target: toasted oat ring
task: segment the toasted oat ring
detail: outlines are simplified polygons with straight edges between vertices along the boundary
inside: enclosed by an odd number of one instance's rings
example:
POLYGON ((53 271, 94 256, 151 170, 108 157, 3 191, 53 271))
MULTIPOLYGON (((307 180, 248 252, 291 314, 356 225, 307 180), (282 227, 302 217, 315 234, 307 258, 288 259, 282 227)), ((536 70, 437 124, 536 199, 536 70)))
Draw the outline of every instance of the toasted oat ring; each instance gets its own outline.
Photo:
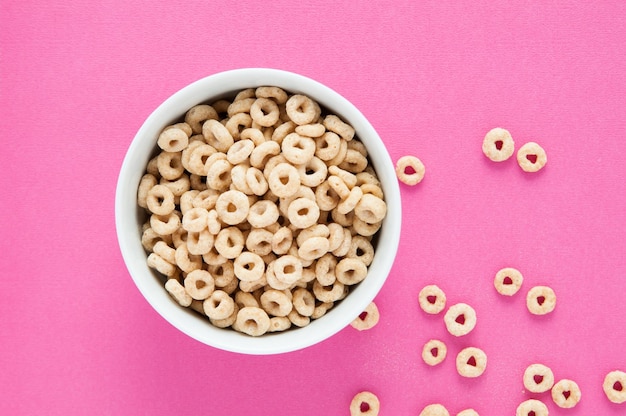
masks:
POLYGON ((230 131, 221 123, 217 120, 209 119, 203 124, 202 133, 206 142, 220 152, 227 152, 229 148, 233 145, 234 139, 230 131))
POLYGON ((355 395, 351 401, 350 406, 350 416, 375 416, 379 415, 380 408, 380 404, 379 400, 377 396, 371 392, 367 391, 362 391, 355 395))
POLYGON ((548 416, 549 412, 547 407, 542 401, 535 399, 530 399, 523 402, 517 407, 516 412, 516 416, 548 416))
POLYGON ((509 131, 502 128, 494 128, 485 135, 482 146, 483 153, 491 160, 495 162, 501 162, 510 158, 514 152, 514 141, 509 131))
POLYGON ((188 273, 184 281, 184 286, 187 293, 195 300, 204 300, 211 295, 215 288, 214 282, 213 278, 209 272, 205 270, 198 269, 188 273))
POLYGON ((236 165, 244 162, 248 159, 255 147, 254 143, 248 139, 243 139, 235 142, 228 150, 227 155, 227 159, 232 165, 236 165))
POLYGON ((308 163, 314 155, 316 149, 314 140, 310 137, 302 136, 294 132, 288 134, 283 140, 281 146, 282 153, 288 161, 295 165, 299 165, 308 163))
POLYGON ((481 349, 474 347, 466 347, 457 354, 456 363, 457 372, 464 377, 473 378, 481 376, 486 369, 487 363, 487 356, 481 349))
POLYGON ((427 285, 419 292, 418 299, 421 309, 425 312, 429 314, 437 314, 444 310, 446 305, 446 296, 442 289, 441 289, 436 285, 427 285))
POLYGON ((199 232, 208 227, 208 222, 209 214, 207 210, 203 208, 191 208, 183 215, 182 222, 182 227, 187 231, 195 232, 199 232))
POLYGON ((449 308, 444 317, 444 321, 447 329, 450 334, 458 337, 466 335, 472 331, 476 325, 477 319, 475 310, 470 305, 463 303, 457 303, 449 308))
POLYGON ((353 219, 352 228, 359 234, 365 237, 369 237, 374 235, 382 226, 382 221, 372 224, 367 223, 363 221, 359 218, 355 216, 353 219))
POLYGON ((270 158, 279 154, 281 150, 280 144, 274 141, 267 141, 256 145, 250 155, 250 164, 254 167, 261 169, 265 166, 267 162, 270 158))
POLYGON ((185 273, 189 273, 194 270, 201 269, 202 267, 202 259, 200 255, 196 255, 189 253, 188 247, 186 241, 177 247, 175 251, 175 262, 178 267, 185 273))
POLYGON ((242 281, 251 282, 260 279, 265 271, 265 264, 262 258, 257 254, 248 251, 244 251, 234 259, 234 274, 242 281))
POLYGON ((329 246, 329 242, 327 238, 317 236, 319 237, 311 237, 307 239, 299 246, 298 251, 298 255, 301 259, 308 260, 315 260, 325 255, 328 251, 329 246))
POLYGON ((536 363, 527 367, 523 375, 523 383, 525 388, 529 391, 535 393, 542 393, 551 389, 554 384, 554 376, 552 370, 543 364, 536 363))
POLYGON ((146 206, 152 213, 161 216, 167 216, 171 214, 176 207, 174 194, 167 186, 158 184, 152 187, 147 193, 146 198, 146 206))
POLYGON ((240 133, 239 138, 241 140, 249 140, 253 143, 255 147, 267 141, 261 129, 251 127, 245 129, 240 133))
POLYGON ((288 163, 279 163, 269 172, 268 182, 269 188, 272 192, 272 193, 280 198, 286 198, 296 193, 301 185, 300 177, 296 168, 292 165, 288 163))
POLYGON ((176 250, 168 245, 165 241, 159 241, 154 244, 153 252, 168 262, 172 264, 176 264, 175 252, 176 250))
POLYGON ((312 123, 310 124, 296 126, 295 132, 303 136, 314 138, 320 137, 327 131, 324 125, 320 123, 312 123))
POLYGON ((227 259, 233 259, 240 255, 245 244, 245 238, 241 230, 234 226, 224 228, 219 232, 215 238, 214 245, 215 248, 218 253, 227 259))
POLYGON ((162 177, 168 180, 175 180, 179 178, 184 172, 185 168, 182 164, 182 152, 173 152, 161 151, 157 157, 157 168, 161 176, 162 177))
POLYGON ((205 313, 209 318, 218 320, 227 318, 232 314, 235 309, 235 304, 233 299, 223 290, 214 290, 212 294, 203 302, 203 309, 205 313))
POLYGON ((253 121, 259 125, 265 127, 273 126, 279 119, 279 109, 277 104, 274 100, 264 97, 260 97, 253 102, 250 108, 250 115, 253 121))
POLYGON ((339 261, 335 267, 335 273, 337 280, 345 285, 354 285, 364 280, 367 275, 367 266, 360 259, 354 258, 344 258, 339 261))
POLYGON ((305 288, 298 288, 293 292, 292 299, 293 307, 300 315, 309 317, 313 314, 315 307, 315 298, 311 292, 305 288))
POLYGON ((314 188, 321 184, 325 181, 327 176, 328 170, 326 163, 314 155, 307 163, 302 164, 297 167, 301 180, 301 184, 310 187, 314 188))
POLYGON ((175 276, 177 271, 175 266, 164 259, 156 253, 150 253, 147 258, 147 265, 151 268, 156 270, 160 273, 168 277, 172 277, 175 276))
MULTIPOLYGON (((387 206, 384 200, 372 194, 363 194, 355 208, 355 215, 361 220, 369 224, 375 224, 380 222, 385 218, 387 211, 387 206)), ((352 189, 363 189, 360 187, 356 187, 352 189)))
POLYGON ((517 162, 524 172, 536 172, 542 169, 547 162, 547 155, 544 149, 538 144, 534 142, 527 142, 517 151, 517 162))
POLYGON ((186 168, 190 173, 202 176, 206 176, 208 171, 209 166, 207 165, 208 158, 217 153, 217 151, 214 147, 204 143, 200 143, 192 148, 190 147, 189 156, 186 168))
POLYGON ((263 228, 276 223, 280 215, 278 208, 272 201, 266 200, 259 200, 250 207, 247 218, 248 222, 255 228, 263 228))
POLYGON ((304 95, 298 94, 294 94, 286 101, 286 112, 290 120, 299 125, 305 125, 314 122, 320 116, 320 108, 312 99, 304 95))
POLYGON ((450 416, 449 412, 448 411, 443 405, 439 404, 429 404, 431 405, 428 405, 420 412, 419 416, 450 416))
POLYGON ((346 257, 359 259, 362 262, 368 267, 372 262, 375 254, 374 248, 370 240, 360 235, 354 235, 351 241, 351 245, 346 257))
POLYGON ((190 306, 192 301, 192 297, 188 294, 178 280, 174 279, 168 279, 165 284, 165 288, 167 291, 181 306, 186 307, 190 306))
POLYGON ((555 308, 557 299, 554 291, 550 287, 544 286, 535 286, 528 291, 526 300, 528 311, 535 315, 544 315, 552 312, 555 308))
POLYGON ((268 182, 260 169, 254 167, 250 167, 246 170, 245 175, 246 183, 254 195, 261 196, 265 195, 269 188, 268 182))
POLYGON ((169 127, 171 128, 166 128, 162 131, 157 140, 158 146, 163 150, 169 152, 179 152, 186 148, 189 143, 189 136, 182 128, 178 127, 169 127))
POLYGON ((572 380, 567 379, 563 379, 554 384, 551 390, 551 395, 553 400, 556 405, 562 408, 572 408, 577 405, 581 398, 581 391, 577 383, 572 380))
POLYGON ((234 267, 233 262, 225 261, 220 264, 208 265, 208 270, 214 278, 215 286, 221 288, 228 286, 231 282, 236 279, 234 272, 234 267))
POLYGON ((150 216, 150 225, 153 230, 158 234, 162 236, 169 235, 173 234, 180 226, 180 218, 175 211, 165 216, 161 216, 154 214, 150 216))
POLYGON ((333 132, 339 135, 343 140, 350 141, 354 138, 355 132, 354 128, 348 124, 342 121, 338 116, 334 115, 328 115, 323 119, 323 124, 328 130, 333 132))
POLYGON ((608 373, 605 377, 603 383, 603 390, 608 400, 614 403, 620 404, 626 402, 626 372, 616 370, 608 373))
POLYGON ((235 323, 238 330, 250 336, 261 336, 269 330, 270 326, 270 319, 267 313, 263 309, 256 307, 242 307, 237 314, 237 318, 235 323))
MULTIPOLYGON (((342 141, 340 137, 335 133, 331 132, 326 132, 321 136, 315 138, 316 148, 315 155, 322 160, 326 161, 330 161, 338 155, 341 148, 342 141)), ((347 145, 346 148, 347 151, 347 145)))
POLYGON ((261 306, 269 315, 276 316, 287 316, 291 312, 293 305, 291 300, 284 291, 273 289, 268 289, 263 292, 260 297, 260 302, 261 306))
POLYGON ((425 363, 430 366, 434 366, 439 364, 444 361, 447 355, 447 346, 443 341, 435 339, 431 339, 423 345, 422 354, 422 358, 425 363))
POLYGON ((360 315, 351 322, 351 326, 359 331, 368 330, 374 327, 378 323, 380 318, 380 314, 377 305, 373 302, 371 302, 360 315))
POLYGON ((287 254, 276 259, 273 263, 273 272, 278 280, 287 284, 292 284, 299 280, 302 276, 302 268, 303 270, 302 262, 295 256, 287 254))
POLYGON ((425 173, 425 167, 421 160, 414 156, 408 155, 400 157, 396 163, 396 174, 399 180, 403 183, 410 186, 416 185, 423 180, 425 173))
POLYGON ((288 207, 288 214, 287 216, 290 223, 295 227, 301 229, 307 228, 317 223, 320 215, 320 210, 315 201, 305 197, 300 197, 291 202, 288 207))
POLYGON ((234 225, 242 223, 248 216, 250 208, 248 197, 243 192, 235 190, 230 190, 221 194, 217 199, 215 208, 221 221, 229 225, 234 225))
POLYGON ((324 286, 316 279, 313 284, 313 292, 316 298, 317 299, 322 302, 334 302, 342 298, 345 294, 346 288, 341 282, 335 281, 332 285, 324 286))
POLYGON ((186 242, 189 253, 193 255, 203 255, 209 252, 213 247, 215 239, 213 235, 209 232, 210 231, 206 228, 198 232, 190 231, 187 232, 187 242, 186 242))
POLYGON ((456 414, 458 415, 455 416, 479 416, 478 412, 477 412, 473 409, 466 409, 456 414))
POLYGON ((336 208, 338 212, 342 214, 346 214, 352 211, 354 211, 356 206, 360 203, 363 193, 360 187, 353 187, 350 192, 347 198, 338 203, 336 208))
POLYGON ((285 91, 279 87, 273 86, 262 86, 256 88, 255 93, 256 98, 270 98, 274 100, 279 104, 284 104, 289 97, 285 91))
POLYGON ((138 205, 142 208, 147 208, 147 199, 148 193, 154 186, 158 184, 157 178, 153 174, 147 173, 142 176, 138 188, 138 194, 137 198, 138 205))
POLYGON ((232 181, 231 175, 232 165, 225 159, 218 159, 211 163, 207 170, 206 177, 206 184, 212 189, 220 191, 224 191, 228 189, 232 181))
POLYGON ((343 160, 338 165, 341 169, 346 170, 350 172, 355 174, 364 171, 368 165, 368 161, 366 157, 362 153, 355 149, 347 148, 345 156, 343 160))
POLYGON ((219 117, 217 112, 212 106, 205 104, 201 104, 195 106, 188 110, 185 116, 185 121, 191 128, 193 132, 197 134, 202 132, 202 126, 205 121, 209 119, 213 119, 217 120, 219 117))
POLYGON ((495 276, 494 281, 494 285, 498 293, 505 296, 512 296, 518 292, 522 285, 523 281, 523 277, 520 271, 514 268, 507 267, 498 271, 495 276))

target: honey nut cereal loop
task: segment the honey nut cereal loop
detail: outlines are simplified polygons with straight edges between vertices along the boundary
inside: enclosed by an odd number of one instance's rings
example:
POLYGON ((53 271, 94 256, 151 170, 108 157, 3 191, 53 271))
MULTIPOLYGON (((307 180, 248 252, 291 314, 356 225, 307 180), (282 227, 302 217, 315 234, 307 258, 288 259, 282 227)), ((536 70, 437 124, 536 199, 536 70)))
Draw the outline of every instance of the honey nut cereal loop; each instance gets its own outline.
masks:
POLYGON ((512 296, 518 292, 522 285, 523 281, 523 277, 520 271, 514 268, 508 267, 499 270, 496 274, 494 280, 494 285, 498 293, 505 296, 512 296))
POLYGON ((425 363, 430 366, 434 366, 439 364, 443 362, 447 355, 447 346, 442 340, 432 339, 424 344, 422 351, 422 358, 425 363))
POLYGON ((351 326, 356 329, 360 331, 368 330, 374 327, 378 323, 380 318, 380 314, 377 306, 375 302, 371 302, 360 315, 351 322, 351 326))
POLYGON ((578 385, 575 381, 568 379, 563 379, 554 384, 551 390, 551 395, 553 400, 556 405, 562 408, 572 408, 576 406, 581 399, 581 391, 578 385))
POLYGON ((380 409, 380 402, 378 398, 374 393, 367 391, 363 391, 356 394, 352 399, 350 405, 350 416, 375 416, 379 415, 380 409))
POLYGON ((476 347, 466 347, 457 354, 456 363, 457 372, 463 377, 472 378, 478 377, 482 375, 486 369, 487 363, 487 357, 483 350, 476 347))
POLYGON ((533 173, 542 169, 547 164, 547 155, 544 149, 538 144, 534 142, 528 142, 519 149, 516 155, 519 166, 526 172, 533 173))
POLYGON ((419 416, 450 416, 449 412, 448 411, 443 405, 439 404, 429 404, 431 405, 428 405, 420 412, 419 416))
POLYGON ((549 412, 547 407, 542 401, 535 399, 529 399, 519 404, 516 410, 516 416, 548 416, 549 412))
POLYGON ((526 368, 523 375, 523 383, 525 388, 532 393, 542 393, 550 390, 554 384, 554 375, 551 369, 543 364, 535 363, 526 368))
POLYGON ((396 163, 396 174, 399 180, 406 185, 413 186, 419 183, 423 180, 425 173, 425 167, 421 161, 421 160, 414 156, 410 155, 400 157, 396 163))
POLYGON ((427 285, 419 292, 418 299, 421 309, 425 312, 429 314, 437 314, 444 310, 446 305, 446 296, 443 290, 442 290, 436 285, 427 285))
POLYGON ((490 130, 483 139, 482 150, 486 157, 495 162, 501 162, 510 158, 513 154, 515 145, 512 136, 508 130, 499 127, 490 130))
POLYGON ((526 301, 529 312, 535 315, 544 315, 552 312, 555 308, 557 299, 554 290, 547 286, 535 286, 528 291, 526 301))
POLYGON ((618 370, 615 370, 608 373, 605 377, 603 383, 603 390, 608 400, 613 403, 620 404, 626 402, 626 372, 618 370))

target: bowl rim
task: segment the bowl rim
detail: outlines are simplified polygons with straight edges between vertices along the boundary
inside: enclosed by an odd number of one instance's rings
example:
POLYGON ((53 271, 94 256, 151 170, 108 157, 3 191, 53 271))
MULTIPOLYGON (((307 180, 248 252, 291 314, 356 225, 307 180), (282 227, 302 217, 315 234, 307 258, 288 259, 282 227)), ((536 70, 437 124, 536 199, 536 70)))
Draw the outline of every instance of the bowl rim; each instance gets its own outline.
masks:
POLYGON ((299 350, 322 342, 348 326, 373 300, 382 288, 390 272, 398 250, 401 226, 401 204, 399 184, 395 175, 395 169, 384 143, 372 125, 356 106, 330 87, 303 75, 279 69, 267 68, 239 68, 216 73, 194 81, 175 92, 153 110, 140 127, 129 145, 120 169, 115 192, 115 221, 118 244, 126 267, 139 291, 156 312, 177 329, 200 342, 225 351, 254 355, 278 354, 299 350), (384 256, 375 256, 368 270, 368 277, 351 290, 351 294, 336 305, 322 318, 314 320, 307 326, 283 332, 254 337, 215 327, 199 314, 175 303, 146 264, 146 255, 142 245, 139 219, 143 212, 136 202, 137 187, 156 145, 156 138, 163 127, 181 118, 186 110, 198 104, 215 100, 245 89, 266 85, 276 85, 291 93, 301 93, 309 96, 327 109, 350 123, 366 146, 372 163, 382 184, 387 204, 387 214, 379 233, 379 241, 384 241, 386 249, 384 256), (323 319, 330 315, 335 319, 323 319))

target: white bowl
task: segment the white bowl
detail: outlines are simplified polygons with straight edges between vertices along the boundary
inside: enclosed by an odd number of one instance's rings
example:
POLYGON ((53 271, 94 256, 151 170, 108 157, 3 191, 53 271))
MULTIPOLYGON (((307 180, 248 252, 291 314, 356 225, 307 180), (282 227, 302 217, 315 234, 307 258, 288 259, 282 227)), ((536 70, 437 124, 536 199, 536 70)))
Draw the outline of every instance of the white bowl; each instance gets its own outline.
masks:
POLYGON ((319 343, 340 331, 356 318, 376 296, 387 278, 395 258, 399 242, 401 223, 401 203, 399 187, 393 164, 385 147, 376 131, 360 111, 346 99, 331 89, 307 77, 281 70, 262 68, 246 68, 218 73, 196 81, 175 93, 159 106, 146 120, 131 143, 122 165, 117 184, 115 206, 117 236, 122 255, 130 274, 139 290, 152 307, 173 326, 198 341, 222 350, 248 354, 274 354, 298 350, 319 343), (388 207, 387 215, 379 232, 375 255, 365 279, 353 288, 350 294, 322 317, 301 328, 254 337, 242 334, 230 329, 222 329, 212 326, 206 319, 190 309, 181 307, 169 295, 155 272, 145 264, 147 256, 141 243, 141 228, 147 217, 144 210, 137 206, 137 188, 148 162, 156 153, 156 139, 163 128, 181 119, 187 110, 198 104, 224 98, 244 89, 266 85, 277 86, 291 93, 299 93, 307 95, 334 114, 338 115, 354 127, 357 135, 366 147, 383 189, 388 207))

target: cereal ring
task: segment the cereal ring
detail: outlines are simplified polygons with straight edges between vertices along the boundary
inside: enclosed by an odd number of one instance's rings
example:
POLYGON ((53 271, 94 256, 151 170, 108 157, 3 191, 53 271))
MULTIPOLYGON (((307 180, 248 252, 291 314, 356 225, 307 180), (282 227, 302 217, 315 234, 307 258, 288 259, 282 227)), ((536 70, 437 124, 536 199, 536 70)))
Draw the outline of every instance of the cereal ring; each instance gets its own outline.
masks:
POLYGON ((177 279, 168 279, 165 284, 165 288, 170 295, 183 307, 187 307, 191 305, 192 299, 190 295, 186 292, 184 287, 180 283, 177 279))
POLYGON ((231 174, 232 166, 225 158, 216 160, 210 164, 206 174, 206 182, 208 186, 212 189, 220 191, 224 191, 228 189, 231 183, 231 174))
POLYGON ((328 253, 329 243, 328 239, 323 237, 310 237, 301 244, 298 249, 298 255, 301 259, 308 260, 315 260, 323 256, 328 253))
POLYGON ((198 269, 189 273, 184 280, 184 286, 187 293, 195 300, 204 300, 212 294, 215 288, 213 277, 211 275, 208 271, 198 269))
POLYGON ((265 271, 265 264, 259 255, 248 251, 244 251, 234 259, 234 274, 242 281, 250 282, 260 279, 265 271))
POLYGON ((189 151, 188 161, 186 165, 183 163, 185 167, 190 173, 202 176, 206 176, 208 171, 208 158, 216 154, 217 150, 213 147, 207 144, 197 144, 189 151))
POLYGON ((346 214, 354 210, 357 205, 360 201, 363 195, 363 193, 360 187, 353 187, 350 191, 348 197, 337 204, 336 210, 341 214, 346 214))
POLYGON ((242 163, 248 159, 255 147, 254 143, 251 140, 245 139, 243 140, 239 140, 232 145, 228 150, 227 155, 227 159, 231 164, 236 165, 242 163))
POLYGON ((456 366, 458 374, 464 377, 473 378, 481 376, 486 369, 487 363, 487 356, 481 349, 474 347, 467 347, 459 352, 456 358, 456 366))
POLYGON ((327 131, 324 125, 320 123, 311 123, 313 124, 300 125, 295 127, 295 132, 303 136, 314 138, 320 137, 327 131))
POLYGON ((287 160, 295 165, 307 164, 314 156, 316 147, 313 139, 309 137, 298 135, 300 134, 294 132, 288 134, 283 140, 281 146, 282 153, 287 160))
POLYGON ((280 255, 287 253, 292 244, 293 240, 293 234, 291 230, 287 227, 282 227, 274 233, 271 244, 272 250, 275 254, 280 255))
POLYGON ((355 395, 351 401, 350 406, 350 416, 378 416, 380 409, 380 402, 377 396, 371 392, 367 391, 362 391, 355 395))
POLYGON ((226 117, 228 108, 230 106, 231 102, 225 99, 221 99, 211 103, 211 105, 216 111, 220 117, 226 117))
POLYGON ((187 231, 187 240, 186 242, 189 253, 193 255, 203 255, 209 252, 213 248, 215 237, 211 234, 207 228, 205 228, 199 232, 187 231))
POLYGON ((183 229, 193 232, 199 232, 207 228, 208 224, 209 213, 206 209, 202 208, 192 208, 186 212, 183 216, 182 221, 182 225, 183 229))
POLYGON ((309 317, 313 314, 315 307, 315 298, 311 292, 305 288, 298 288, 293 291, 292 299, 293 307, 300 315, 309 317))
POLYGON ((290 328, 291 326, 291 322, 288 317, 270 317, 270 327, 268 331, 269 332, 281 332, 286 330, 290 328))
POLYGON ((236 320, 237 314, 240 308, 235 304, 234 303, 233 312, 229 316, 223 319, 214 319, 209 317, 209 319, 212 325, 219 328, 225 328, 232 327, 234 324, 236 320))
POLYGON ((344 159, 337 165, 341 168, 348 171, 356 174, 365 170, 368 165, 368 159, 357 150, 352 149, 348 148, 346 152, 344 159))
POLYGON ((317 260, 315 264, 315 277, 323 286, 327 286, 331 285, 335 282, 336 278, 335 272, 335 268, 338 261, 337 257, 331 254, 332 253, 327 253, 317 260))
POLYGON ((315 201, 305 197, 301 197, 296 199, 289 204, 287 217, 290 223, 295 227, 301 229, 307 228, 317 223, 320 216, 320 210, 315 201))
POLYGON ((185 121, 191 128, 193 132, 197 134, 202 132, 202 126, 206 120, 211 119, 217 120, 219 117, 217 112, 212 106, 205 104, 201 104, 195 106, 188 110, 185 116, 185 121))
POLYGON ((517 153, 517 160, 519 165, 523 171, 532 173, 541 170, 547 162, 547 156, 545 150, 538 144, 534 142, 528 142, 519 149, 517 153))
POLYGON ((482 150, 486 157, 495 162, 501 162, 510 158, 514 152, 514 141, 509 131, 502 128, 494 128, 485 135, 482 145, 482 150))
POLYGON ((350 325, 359 331, 368 330, 374 327, 379 322, 380 314, 376 304, 372 301, 359 316, 352 321, 350 325))
POLYGON ((175 263, 183 272, 188 273, 192 272, 193 270, 202 269, 202 259, 200 255, 194 255, 189 252, 188 247, 186 241, 177 247, 175 251, 175 263))
POLYGON ((172 277, 176 275, 176 267, 172 264, 168 262, 157 254, 155 253, 150 253, 147 258, 147 265, 151 268, 156 270, 160 273, 168 277, 172 277))
POLYGON ((516 416, 548 416, 549 414, 547 406, 542 402, 538 400, 534 399, 530 399, 523 402, 517 407, 516 412, 516 416))
POLYGON ((153 245, 153 252, 158 255, 169 263, 174 264, 176 263, 175 254, 176 250, 163 241, 159 241, 153 245))
POLYGON ((553 400, 556 405, 562 408, 572 408, 577 405, 581 398, 581 391, 577 383, 572 380, 567 379, 563 379, 554 384, 551 390, 551 395, 553 400))
POLYGON ((294 309, 292 309, 290 313, 287 316, 291 323, 296 326, 299 327, 303 327, 309 324, 310 322, 310 317, 301 315, 294 309))
POLYGON ((162 236, 166 235, 170 235, 174 233, 179 227, 181 222, 179 217, 175 211, 165 216, 160 216, 155 214, 151 215, 150 220, 150 225, 153 230, 158 234, 162 236))
POLYGON ((187 191, 191 188, 189 176, 188 175, 184 175, 174 181, 169 181, 163 178, 162 177, 159 183, 168 187, 174 194, 175 198, 180 197, 183 193, 187 191))
POLYGON ((239 136, 240 140, 249 140, 253 143, 255 147, 267 141, 263 133, 263 131, 257 128, 250 127, 245 129, 241 132, 239 136))
POLYGON ((305 163, 298 166, 297 168, 300 176, 301 184, 312 188, 316 187, 321 184, 326 180, 328 169, 326 165, 322 160, 317 157, 313 156, 309 161, 305 163))
POLYGON ((184 172, 184 167, 182 164, 182 152, 170 152, 162 151, 157 157, 157 168, 161 176, 162 177, 168 180, 175 180, 179 178, 184 172))
POLYGON ((338 116, 334 115, 328 115, 323 119, 323 124, 328 130, 333 132, 339 135, 343 139, 347 141, 352 140, 355 134, 354 128, 348 124, 342 121, 338 116))
POLYGON ((202 134, 204 137, 206 142, 220 152, 227 152, 234 142, 233 136, 225 126, 217 120, 209 119, 203 125, 202 130, 202 134))
POLYGON ((536 363, 527 367, 523 375, 523 383, 525 388, 529 391, 535 393, 542 393, 551 389, 554 384, 554 376, 552 370, 545 365, 536 363))
POLYGON ((255 93, 256 98, 271 98, 279 104, 285 104, 288 98, 288 94, 284 90, 279 87, 273 86, 262 86, 256 88, 255 93))
POLYGON ((364 280, 367 275, 367 266, 360 260, 356 258, 343 258, 336 264, 335 271, 336 279, 345 285, 354 285, 364 280))
POLYGON ((348 252, 351 246, 352 235, 350 229, 344 227, 343 232, 344 235, 340 246, 331 253, 335 255, 335 256, 340 257, 341 257, 345 256, 348 252))
POLYGON ((479 416, 478 412, 477 412, 473 409, 465 409, 457 414, 456 416, 479 416))
POLYGON ((259 228, 263 228, 275 223, 278 221, 280 214, 276 204, 268 200, 261 200, 254 203, 249 209, 247 220, 253 227, 259 228))
POLYGON ((223 290, 214 290, 212 294, 203 302, 203 309, 205 313, 209 318, 218 320, 227 318, 232 314, 235 309, 235 304, 233 299, 223 290))
POLYGON ((396 174, 399 180, 406 185, 413 186, 421 182, 425 174, 425 167, 421 161, 421 160, 414 156, 407 155, 400 158, 396 163, 396 174))
POLYGON ((269 188, 268 182, 267 181, 261 170, 254 167, 251 167, 247 169, 245 174, 246 182, 248 186, 254 195, 261 196, 265 195, 269 188))
POLYGON ((500 270, 496 273, 494 281, 494 285, 498 293, 502 295, 508 296, 512 296, 518 292, 523 282, 523 277, 520 271, 514 268, 508 267, 500 270))
POLYGON ((530 312, 535 315, 544 315, 550 313, 555 309, 556 303, 556 294, 550 287, 544 286, 536 286, 531 288, 527 294, 527 307, 530 312))
POLYGON ((292 121, 287 121, 276 128, 272 134, 271 141, 275 142, 281 146, 282 142, 287 135, 295 131, 296 124, 292 121))
POLYGON ((260 298, 261 307, 270 315, 275 316, 287 316, 291 312, 293 305, 290 298, 282 291, 274 289, 270 289, 264 291, 260 298))
POLYGON ((246 174, 248 167, 247 163, 242 163, 232 167, 231 172, 231 182, 229 190, 239 191, 243 193, 248 196, 254 194, 250 188, 247 183, 246 174))
MULTIPOLYGON (((369 224, 375 224, 381 222, 387 214, 387 205, 382 199, 372 194, 363 194, 362 190, 361 190, 362 196, 355 207, 355 215, 361 220, 369 224)), ((352 189, 362 189, 359 186, 352 189)))
POLYGON ((425 363, 431 366, 437 365, 444 361, 447 355, 447 348, 446 344, 442 341, 434 339, 430 339, 424 346, 422 352, 422 358, 425 363))
POLYGON ((450 307, 444 316, 444 321, 447 329, 450 334, 458 337, 470 333, 474 328, 477 321, 476 312, 470 305, 463 303, 459 303, 450 307))
POLYGON ((232 117, 240 113, 249 113, 251 107, 255 100, 254 96, 249 94, 250 93, 246 92, 237 97, 236 97, 228 107, 227 112, 228 118, 232 117))
POLYGON ((163 150, 169 152, 179 152, 183 150, 188 145, 189 141, 189 136, 182 128, 176 127, 164 129, 160 134, 157 140, 158 146, 163 150))
POLYGON ((274 272, 274 264, 276 260, 275 258, 266 263, 266 272, 265 277, 269 288, 280 290, 284 290, 292 288, 296 283, 286 283, 276 278, 276 274, 274 272))
POLYGON ((375 251, 371 243, 368 239, 364 237, 359 235, 354 235, 351 241, 351 245, 346 257, 359 259, 362 262, 367 266, 369 266, 373 260, 375 251))
POLYGON ((262 335, 268 331, 270 327, 270 319, 267 313, 263 309, 256 307, 244 307, 239 310, 235 323, 238 330, 250 336, 258 336, 262 335))
POLYGON ((603 390, 608 400, 614 403, 620 404, 626 402, 626 372, 616 370, 608 373, 605 377, 603 383, 603 390))
MULTIPOLYGON (((329 161, 338 156, 339 152, 341 148, 342 141, 340 137, 336 134, 332 132, 326 132, 321 136, 315 138, 316 147, 315 154, 317 157, 324 161, 329 161)), ((347 151, 347 144, 346 149, 347 151)))
POLYGON ((296 168, 288 163, 279 163, 269 172, 268 182, 269 188, 272 192, 274 194, 280 198, 289 197, 297 192, 301 184, 300 177, 296 168))
POLYGON ((208 213, 209 217, 208 215, 207 227, 209 231, 212 235, 216 235, 220 232, 222 228, 222 224, 219 219, 219 215, 215 209, 211 209, 208 213))
POLYGON ((223 193, 217 198, 216 205, 216 210, 221 221, 229 225, 234 225, 242 223, 248 217, 250 206, 248 197, 243 192, 235 190, 230 190, 223 193))
POLYGON ((327 225, 327 229, 329 230, 329 234, 328 238, 329 242, 329 251, 331 252, 337 249, 341 246, 343 240, 344 234, 344 228, 340 225, 336 223, 332 222, 327 225))
POLYGON ((311 319, 318 319, 326 314, 334 305, 334 303, 330 302, 321 302, 321 301, 317 303, 316 304, 313 314, 311 315, 311 319))
POLYGON ((159 241, 166 241, 171 236, 167 235, 163 236, 157 233, 150 227, 148 222, 148 228, 145 229, 142 234, 141 241, 142 245, 146 251, 151 252, 155 244, 159 241))
POLYGON ((329 174, 340 177, 347 187, 351 189, 357 185, 357 178, 355 174, 346 170, 342 169, 338 166, 334 165, 330 165, 328 169, 329 174))
POLYGON ((431 404, 427 406, 420 412, 419 416, 450 416, 448 411, 443 405, 439 404, 431 404))
POLYGON ((347 289, 340 281, 335 281, 332 285, 324 286, 316 279, 313 284, 313 292, 316 298, 320 301, 325 303, 328 302, 334 302, 343 298, 344 297, 347 289))
POLYGON ((312 226, 301 230, 298 234, 296 239, 296 243, 300 246, 304 244, 306 240, 312 237, 319 237, 328 238, 330 234, 330 231, 327 225, 323 224, 316 224, 312 226))
POLYGON ((444 310, 446 305, 446 296, 444 292, 436 285, 428 285, 423 288, 419 293, 418 298, 419 304, 423 311, 429 314, 437 314, 444 310))
POLYGON ((147 208, 147 199, 148 193, 154 186, 158 184, 157 178, 151 174, 147 173, 142 176, 138 188, 138 205, 142 208, 147 208))
POLYGON ((222 229, 215 238, 214 245, 215 248, 218 253, 227 259, 233 259, 240 255, 245 244, 245 238, 242 231, 236 227, 233 226, 222 229))
POLYGON ((201 192, 196 189, 192 189, 187 191, 182 195, 180 196, 179 201, 180 210, 183 216, 190 210, 195 207, 193 205, 193 200, 197 194, 201 192))
POLYGON ((350 190, 346 184, 343 179, 338 176, 334 175, 330 175, 327 180, 330 186, 335 192, 341 200, 347 199, 350 195, 350 190))
POLYGON ((274 141, 267 141, 260 144, 257 144, 250 154, 250 162, 251 166, 258 168, 264 167, 269 159, 274 156, 280 154, 281 149, 280 144, 274 141))
POLYGON ((152 187, 147 193, 146 198, 146 205, 148 210, 159 216, 168 216, 175 211, 175 197, 172 191, 167 186, 158 184, 152 187))
POLYGON ((382 226, 382 221, 373 224, 369 224, 363 221, 359 218, 355 216, 352 223, 352 227, 356 233, 362 236, 367 237, 373 236, 382 226))
POLYGON ((278 280, 286 284, 292 284, 299 280, 302 276, 302 272, 303 266, 301 260, 294 256, 286 254, 276 259, 273 263, 273 272, 278 280))
POLYGON ((252 293, 241 291, 237 291, 234 298, 236 305, 240 308, 248 306, 260 307, 259 301, 252 293))
POLYGON ((238 113, 229 118, 224 125, 230 134, 233 138, 233 140, 237 141, 240 139, 240 135, 242 131, 252 127, 253 121, 249 114, 245 113, 238 113))
POLYGON ((207 269, 211 274, 213 276, 216 287, 221 288, 228 286, 233 280, 237 280, 234 273, 234 267, 233 262, 224 259, 223 263, 217 264, 208 265, 207 269))
POLYGON ((329 211, 335 208, 338 204, 340 200, 338 195, 336 193, 332 188, 328 180, 327 180, 315 188, 315 196, 316 202, 321 210, 329 211))
POLYGON ((266 127, 273 126, 279 119, 279 109, 277 103, 271 99, 262 97, 256 99, 252 104, 250 110, 250 115, 255 122, 261 126, 266 127))
POLYGON ((286 101, 286 111, 289 119, 298 125, 302 125, 311 123, 318 119, 320 115, 320 107, 312 99, 304 95, 298 94, 294 94, 286 101))

